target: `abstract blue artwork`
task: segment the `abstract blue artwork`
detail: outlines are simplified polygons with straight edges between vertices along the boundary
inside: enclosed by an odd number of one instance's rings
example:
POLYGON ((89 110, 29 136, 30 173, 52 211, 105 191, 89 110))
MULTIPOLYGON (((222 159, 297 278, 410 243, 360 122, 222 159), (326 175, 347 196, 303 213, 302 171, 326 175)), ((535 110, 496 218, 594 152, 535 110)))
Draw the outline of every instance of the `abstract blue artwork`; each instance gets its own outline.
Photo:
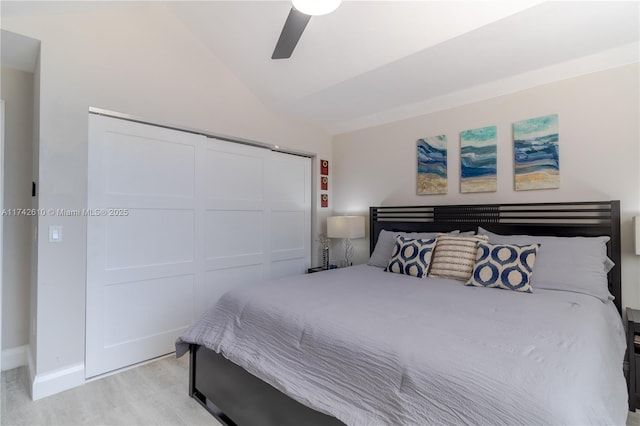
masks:
POLYGON ((417 195, 440 194, 446 194, 448 185, 447 176, 447 140, 446 135, 440 135, 417 140, 417 195))
POLYGON ((554 114, 521 121, 513 123, 515 166, 515 190, 521 190, 559 188, 559 180, 558 115, 554 114))
POLYGON ((460 189, 462 193, 487 192, 495 192, 497 189, 497 126, 490 126, 482 128, 463 131, 460 135, 461 153, 461 170, 460 189))

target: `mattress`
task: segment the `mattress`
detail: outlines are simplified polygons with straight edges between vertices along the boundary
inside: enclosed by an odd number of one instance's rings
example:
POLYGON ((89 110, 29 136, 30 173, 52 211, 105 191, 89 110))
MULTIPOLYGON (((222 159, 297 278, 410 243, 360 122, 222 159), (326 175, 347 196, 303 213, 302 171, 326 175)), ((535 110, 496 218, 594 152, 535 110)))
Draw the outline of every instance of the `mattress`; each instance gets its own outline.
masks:
POLYGON ((362 265, 244 286, 226 293, 212 309, 176 342, 178 356, 186 352, 190 342, 208 347, 303 404, 352 425, 378 425, 471 424, 476 425, 625 424, 627 413, 627 393, 623 370, 623 359, 626 346, 621 318, 612 302, 604 303, 595 297, 571 292, 538 289, 532 295, 497 289, 468 287, 455 280, 431 278, 425 279, 389 273, 373 266, 362 265))

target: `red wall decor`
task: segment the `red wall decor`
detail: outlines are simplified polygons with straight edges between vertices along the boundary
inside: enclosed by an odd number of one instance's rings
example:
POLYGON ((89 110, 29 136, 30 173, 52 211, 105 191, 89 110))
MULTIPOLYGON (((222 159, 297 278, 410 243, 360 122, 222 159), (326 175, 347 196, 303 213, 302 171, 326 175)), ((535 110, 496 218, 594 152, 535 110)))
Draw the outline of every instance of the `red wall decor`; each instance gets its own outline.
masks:
POLYGON ((329 174, 329 164, 327 160, 320 160, 321 170, 320 174, 328 176, 329 174))
POLYGON ((328 194, 321 194, 321 207, 324 208, 328 207, 328 194))
POLYGON ((321 179, 321 190, 328 190, 328 177, 326 176, 322 176, 321 179))

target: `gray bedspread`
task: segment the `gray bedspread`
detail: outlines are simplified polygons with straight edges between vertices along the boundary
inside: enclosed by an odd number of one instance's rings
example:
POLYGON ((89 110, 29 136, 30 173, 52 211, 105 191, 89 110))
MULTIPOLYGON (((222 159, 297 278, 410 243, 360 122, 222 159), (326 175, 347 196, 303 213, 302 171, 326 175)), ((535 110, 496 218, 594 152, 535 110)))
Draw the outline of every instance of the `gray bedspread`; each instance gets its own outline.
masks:
POLYGON ((628 409, 626 385, 622 370, 625 345, 622 321, 613 304, 583 294, 537 289, 532 295, 497 289, 466 287, 460 282, 444 279, 422 279, 389 273, 372 266, 362 265, 245 286, 226 293, 211 310, 176 342, 178 357, 188 351, 188 343, 205 345, 307 406, 331 415, 350 425, 405 425, 446 424, 495 425, 625 424, 628 409))

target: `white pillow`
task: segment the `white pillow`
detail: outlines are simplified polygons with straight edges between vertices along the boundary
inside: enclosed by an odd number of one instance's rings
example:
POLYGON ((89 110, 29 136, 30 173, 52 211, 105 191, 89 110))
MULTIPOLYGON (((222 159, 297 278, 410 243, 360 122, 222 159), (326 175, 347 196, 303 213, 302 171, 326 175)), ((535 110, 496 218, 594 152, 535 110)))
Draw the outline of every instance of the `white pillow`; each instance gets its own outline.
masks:
MULTIPOLYGON (((430 240, 429 239, 435 238, 437 232, 426 232, 422 233, 414 232, 409 233, 405 232, 390 231, 382 229, 380 232, 373 252, 367 264, 372 266, 376 266, 382 268, 386 268, 391 258, 396 239, 399 236, 406 238, 430 240)), ((449 233, 452 235, 456 235, 460 232, 456 230, 449 233)))
POLYGON ((609 240, 609 236, 589 237, 567 237, 545 236, 515 235, 502 235, 496 234, 479 227, 478 234, 489 236, 489 242, 493 244, 515 244, 519 245, 540 244, 540 249, 536 259, 535 270, 531 277, 531 287, 576 292, 594 296, 605 302, 614 298, 608 290, 607 269, 607 257, 606 244, 609 240))

